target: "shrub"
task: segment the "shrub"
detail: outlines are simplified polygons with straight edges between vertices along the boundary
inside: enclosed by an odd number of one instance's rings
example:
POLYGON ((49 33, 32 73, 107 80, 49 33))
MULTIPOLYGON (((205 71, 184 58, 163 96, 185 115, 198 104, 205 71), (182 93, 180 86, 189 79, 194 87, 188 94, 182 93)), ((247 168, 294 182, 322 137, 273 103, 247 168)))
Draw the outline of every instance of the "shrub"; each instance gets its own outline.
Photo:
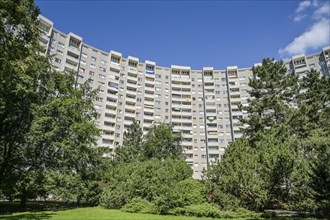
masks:
POLYGON ((186 206, 183 208, 176 208, 170 211, 169 213, 175 215, 184 215, 188 216, 205 217, 211 217, 216 218, 221 216, 220 214, 220 210, 214 205, 208 203, 204 203, 202 204, 186 206))
POLYGON ((174 189, 174 193, 175 193, 182 199, 185 206, 190 205, 197 204, 201 204, 205 202, 206 202, 206 185, 202 182, 200 180, 192 179, 186 179, 176 184, 175 188, 174 189))
POLYGON ((136 197, 131 200, 131 201, 121 208, 121 211, 133 213, 146 213, 155 214, 157 213, 157 209, 155 205, 152 203, 146 200, 139 197, 136 197))
POLYGON ((157 206, 158 213, 161 214, 168 214, 171 209, 178 207, 183 207, 183 202, 181 198, 176 194, 172 192, 159 196, 155 201, 155 205, 157 206))
POLYGON ((251 211, 241 208, 237 209, 235 212, 229 211, 222 211, 216 206, 212 204, 207 203, 203 203, 203 204, 194 205, 182 207, 175 208, 170 211, 169 210, 169 214, 176 215, 182 215, 200 217, 224 218, 235 218, 233 219, 242 218, 256 218, 260 217, 260 214, 255 212, 251 211))

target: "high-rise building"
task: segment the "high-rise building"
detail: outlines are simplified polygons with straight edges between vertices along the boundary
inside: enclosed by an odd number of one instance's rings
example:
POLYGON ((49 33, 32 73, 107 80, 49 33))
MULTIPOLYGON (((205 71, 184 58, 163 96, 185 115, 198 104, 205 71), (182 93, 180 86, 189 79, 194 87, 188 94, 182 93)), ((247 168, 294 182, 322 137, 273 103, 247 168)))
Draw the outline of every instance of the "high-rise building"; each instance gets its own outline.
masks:
MULTIPOLYGON (((106 52, 83 43, 83 38, 73 33, 65 34, 53 28, 53 22, 42 16, 39 16, 41 33, 40 40, 45 49, 45 53, 53 56, 52 63, 55 70, 64 71, 77 71, 77 87, 87 80, 92 87, 98 90, 98 97, 94 104, 99 116, 97 122, 98 126, 102 131, 102 135, 98 142, 98 146, 108 147, 113 149, 122 144, 124 131, 136 118, 146 134, 154 122, 171 122, 174 126, 174 131, 181 131, 183 136, 182 144, 187 163, 191 165, 194 171, 193 178, 200 178, 202 170, 207 167, 207 162, 218 160, 223 154, 228 143, 241 136, 240 127, 240 119, 247 114, 239 109, 240 104, 247 105, 249 78, 253 77, 252 68, 239 68, 235 66, 229 66, 224 70, 215 70, 211 67, 206 67, 201 70, 193 70, 188 66, 171 65, 171 67, 158 67, 155 62, 151 61, 140 62, 138 58, 130 56, 123 58, 122 54, 114 51, 106 52)), ((295 70, 301 77, 308 70, 313 68, 329 75, 330 65, 330 47, 325 47, 321 53, 305 56, 304 54, 292 57, 292 60, 286 62, 289 71, 295 70)))

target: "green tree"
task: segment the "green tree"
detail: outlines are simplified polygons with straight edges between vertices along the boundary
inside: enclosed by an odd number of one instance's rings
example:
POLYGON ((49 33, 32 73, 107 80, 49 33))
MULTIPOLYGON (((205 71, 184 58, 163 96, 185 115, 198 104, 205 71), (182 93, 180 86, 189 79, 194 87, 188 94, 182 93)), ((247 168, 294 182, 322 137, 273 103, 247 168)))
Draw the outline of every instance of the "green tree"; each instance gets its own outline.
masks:
POLYGON ((104 189, 101 197, 102 205, 108 208, 119 208, 132 200, 133 198, 138 197, 149 201, 153 201, 160 196, 168 192, 179 182, 192 176, 192 168, 181 158, 160 160, 156 158, 149 159, 151 160, 139 161, 137 160, 130 163, 121 163, 111 169, 108 174, 106 187, 104 189))
POLYGON ((321 130, 317 130, 303 143, 310 148, 314 149, 313 156, 310 160, 311 165, 310 176, 310 180, 309 184, 311 188, 312 192, 312 198, 316 205, 316 213, 320 216, 318 217, 328 218, 330 217, 329 212, 330 214, 330 142, 329 137, 324 135, 324 132, 320 131, 321 130))
POLYGON ((221 162, 212 165, 210 170, 206 173, 205 177, 208 187, 208 197, 210 201, 215 203, 226 209, 230 208, 228 204, 233 206, 234 209, 237 204, 246 208, 253 209, 263 209, 267 197, 267 193, 264 182, 260 177, 261 167, 258 158, 258 151, 250 146, 247 139, 240 139, 240 140, 233 142, 226 150, 221 162))
POLYGON ((326 130, 329 135, 330 133, 330 108, 329 104, 330 100, 330 79, 324 75, 321 74, 315 70, 307 71, 307 75, 300 79, 299 88, 300 92, 297 98, 297 103, 299 107, 291 122, 295 128, 295 132, 300 138, 305 138, 313 134, 312 130, 319 129, 326 130))
POLYGON ((113 157, 114 157, 113 162, 117 163, 120 162, 124 162, 126 163, 131 162, 141 156, 141 151, 143 140, 143 132, 141 127, 137 121, 133 119, 133 122, 124 133, 124 136, 123 145, 115 149, 113 157))
MULTIPOLYGON (((97 115, 93 103, 96 95, 96 91, 92 91, 86 82, 79 88, 74 88, 75 81, 75 77, 73 73, 62 73, 54 72, 49 75, 44 83, 40 83, 40 93, 44 98, 42 105, 34 106, 34 119, 32 123, 30 131, 27 135, 27 151, 23 151, 24 155, 24 166, 25 172, 21 176, 24 183, 20 185, 23 191, 30 185, 36 185, 33 181, 26 181, 24 174, 35 173, 43 175, 49 171, 53 171, 61 175, 68 175, 68 177, 80 177, 81 184, 87 184, 83 181, 96 180, 97 169, 101 169, 102 164, 100 155, 94 147, 99 134, 99 130, 94 123, 94 121, 97 115)), ((78 193, 77 199, 78 203, 81 197, 78 193)))
POLYGON ((39 34, 37 18, 39 11, 32 0, 13 1, 7 0, 2 0, 0 3, 0 66, 0 103, 0 187, 7 190, 5 190, 10 198, 18 191, 13 188, 21 179, 21 175, 27 167, 24 163, 24 152, 28 151, 27 138, 34 116, 33 106, 38 105, 41 101, 38 90, 40 81, 47 76, 50 65, 47 58, 40 55, 39 34))
POLYGON ((146 136, 146 139, 143 145, 142 156, 145 159, 156 158, 160 159, 171 158, 177 158, 182 156, 182 148, 181 144, 182 140, 182 136, 181 133, 173 133, 173 125, 165 123, 161 123, 153 126, 150 130, 146 136))
POLYGON ((10 198, 18 195, 21 199, 21 205, 25 204, 27 198, 46 194, 44 184, 47 171, 62 173, 66 170, 77 173, 83 177, 87 170, 98 167, 99 157, 92 147, 99 132, 94 123, 96 115, 93 103, 96 93, 88 88, 87 83, 78 89, 74 89, 75 81, 75 74, 64 74, 51 71, 51 65, 48 57, 39 53, 42 49, 39 44, 39 33, 37 17, 40 12, 32 0, 13 1, 3 0, 0 3, 0 79, 0 179, 0 185, 6 195, 10 198))
POLYGON ((252 97, 248 101, 249 106, 242 106, 241 108, 247 112, 248 116, 241 121, 248 126, 242 130, 252 144, 259 140, 260 140, 262 134, 266 132, 270 128, 275 126, 279 123, 285 123, 291 111, 291 107, 297 94, 298 88, 298 76, 293 72, 289 74, 283 61, 276 61, 273 59, 263 59, 262 65, 253 67, 252 69, 254 78, 250 79, 249 85, 252 89, 248 92, 252 97))

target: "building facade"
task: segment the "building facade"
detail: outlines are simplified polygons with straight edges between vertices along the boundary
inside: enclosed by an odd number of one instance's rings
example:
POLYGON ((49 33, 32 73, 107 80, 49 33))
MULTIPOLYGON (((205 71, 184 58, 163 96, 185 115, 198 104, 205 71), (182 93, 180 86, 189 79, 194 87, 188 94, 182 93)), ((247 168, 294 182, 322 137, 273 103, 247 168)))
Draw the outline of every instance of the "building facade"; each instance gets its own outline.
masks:
MULTIPOLYGON (((55 70, 62 71, 77 71, 77 87, 87 80, 94 89, 98 89, 98 97, 94 104, 99 116, 96 123, 103 133, 98 142, 98 146, 107 147, 113 149, 122 144, 124 131, 131 124, 133 119, 139 121, 145 135, 153 124, 159 122, 171 122, 174 126, 175 133, 181 131, 183 136, 182 144, 187 163, 191 165, 194 171, 193 178, 200 178, 202 170, 207 167, 208 162, 215 161, 221 158, 228 143, 241 136, 240 127, 240 119, 245 116, 245 112, 240 111, 239 104, 247 105, 249 78, 253 77, 252 68, 239 68, 235 66, 229 66, 224 70, 215 70, 211 67, 206 67, 201 70, 193 70, 188 66, 173 65, 169 67, 159 67, 152 61, 141 62, 138 58, 130 56, 123 58, 122 54, 114 51, 106 52, 83 43, 83 38, 73 33, 65 34, 53 28, 53 22, 42 16, 39 17, 41 33, 40 42, 45 49, 45 53, 53 56, 52 63, 55 70)), ((304 54, 292 57, 292 60, 286 62, 289 71, 295 71, 302 76, 308 70, 313 68, 329 75, 330 65, 330 47, 325 47, 321 53, 305 56, 304 54)))

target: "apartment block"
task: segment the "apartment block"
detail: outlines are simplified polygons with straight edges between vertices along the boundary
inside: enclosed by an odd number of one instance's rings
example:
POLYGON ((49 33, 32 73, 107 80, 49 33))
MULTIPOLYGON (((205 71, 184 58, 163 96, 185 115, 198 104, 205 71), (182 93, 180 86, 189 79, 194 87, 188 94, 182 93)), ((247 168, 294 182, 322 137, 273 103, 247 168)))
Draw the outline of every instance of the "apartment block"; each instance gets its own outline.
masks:
MULTIPOLYGON (((171 122, 174 126, 174 132, 182 132, 183 138, 182 144, 187 163, 191 165, 194 171, 193 178, 201 178, 202 170, 207 168, 208 164, 221 159, 228 144, 235 139, 242 137, 240 119, 246 116, 246 112, 240 111, 239 105, 247 105, 249 78, 253 77, 252 68, 239 68, 235 66, 229 66, 223 70, 216 70, 212 67, 205 67, 201 70, 193 70, 188 66, 171 65, 171 67, 165 67, 157 66, 156 62, 147 60, 143 62, 134 56, 123 57, 121 53, 113 51, 106 52, 84 43, 82 37, 73 33, 65 34, 54 28, 54 23, 43 16, 39 16, 41 33, 40 42, 45 49, 45 53, 53 56, 52 62, 54 69, 61 71, 77 71, 77 87, 87 81, 91 87, 98 90, 98 97, 94 104, 98 114, 97 125, 102 131, 102 136, 98 141, 97 145, 114 149, 123 143, 123 134, 134 118, 139 121, 145 135, 153 124, 159 122, 171 122)), ((318 70, 330 77, 330 47, 326 47, 319 54, 293 56, 291 60, 286 62, 289 72, 295 70, 301 77, 311 68, 318 70)))

